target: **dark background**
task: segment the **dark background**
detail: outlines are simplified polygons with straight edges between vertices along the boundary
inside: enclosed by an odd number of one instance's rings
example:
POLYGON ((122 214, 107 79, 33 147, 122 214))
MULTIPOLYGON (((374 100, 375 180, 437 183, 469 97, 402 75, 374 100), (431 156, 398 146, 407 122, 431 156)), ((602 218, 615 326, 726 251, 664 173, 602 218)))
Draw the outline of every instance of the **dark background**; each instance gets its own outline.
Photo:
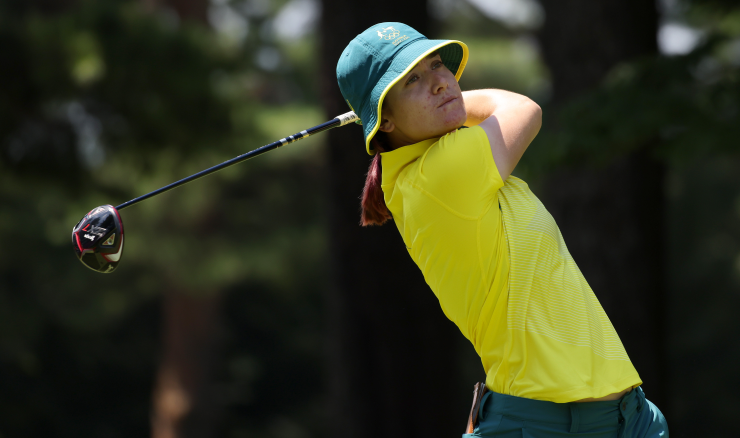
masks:
POLYGON ((664 411, 674 437, 739 437, 740 284, 740 8, 731 0, 540 0, 416 0, 363 3, 334 0, 2 0, 0 10, 0 437, 273 437, 277 438, 458 436, 463 432, 473 384, 486 376, 474 351, 444 314, 404 248, 394 226, 359 228, 359 197, 368 163, 358 125, 310 138, 125 210, 125 260, 114 274, 100 276, 75 261, 69 240, 71 228, 85 212, 100 204, 116 204, 347 111, 333 76, 338 55, 355 34, 380 21, 404 21, 430 37, 460 39, 470 46, 470 60, 461 80, 462 89, 501 88, 523 93, 544 107, 544 126, 514 173, 527 180, 556 218, 570 250, 609 315, 643 379, 646 395, 664 411))

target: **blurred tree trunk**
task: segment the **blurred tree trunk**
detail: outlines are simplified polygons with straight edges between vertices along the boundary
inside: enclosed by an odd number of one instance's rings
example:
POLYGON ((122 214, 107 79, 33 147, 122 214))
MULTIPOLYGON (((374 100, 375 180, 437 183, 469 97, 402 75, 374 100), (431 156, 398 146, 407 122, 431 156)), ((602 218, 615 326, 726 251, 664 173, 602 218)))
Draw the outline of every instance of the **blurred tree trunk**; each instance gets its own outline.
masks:
MULTIPOLYGON (((444 317, 438 302, 410 257, 394 224, 365 228, 359 226, 359 199, 370 160, 365 151, 361 126, 355 125, 329 131, 328 136, 331 265, 333 286, 327 297, 328 306, 330 410, 331 436, 376 437, 454 436, 461 433, 466 419, 467 400, 457 400, 455 393, 468 393, 468 387, 460 384, 456 364, 457 339, 462 337, 456 327, 444 317)), ((382 0, 360 10, 355 3, 337 0, 324 0, 321 30, 323 107, 330 117, 349 111, 336 82, 336 64, 342 51, 352 38, 373 24, 389 20, 402 21, 427 35, 427 6, 424 0, 396 1, 382 0)))
MULTIPOLYGON (((645 143, 634 153, 603 169, 570 167, 548 177, 543 185, 543 200, 559 225, 570 251, 607 312, 643 380, 646 393, 664 412, 668 409, 665 386, 667 365, 665 358, 666 342, 664 319, 666 305, 663 294, 664 176, 664 166, 651 157, 648 150, 651 145, 645 143)), ((657 14, 655 2, 636 0, 606 0, 597 2, 586 0, 542 0, 547 19, 539 37, 545 60, 551 71, 555 106, 598 85, 615 65, 643 56, 657 55, 657 14)))
MULTIPOLYGON (((162 352, 153 395, 152 438, 206 438, 215 436, 217 428, 218 406, 209 396, 213 354, 216 346, 219 315, 219 295, 215 293, 195 295, 185 293, 177 287, 163 295, 163 319, 162 352)), ((206 25, 209 0, 141 0, 152 12, 166 7, 175 11, 180 19, 206 25)))
POLYGON ((168 291, 163 298, 163 312, 162 357, 157 375, 153 398, 152 438, 206 438, 215 436, 217 411, 218 407, 208 395, 213 354, 215 349, 219 314, 219 298, 218 294, 198 295, 191 295, 177 291, 168 291))

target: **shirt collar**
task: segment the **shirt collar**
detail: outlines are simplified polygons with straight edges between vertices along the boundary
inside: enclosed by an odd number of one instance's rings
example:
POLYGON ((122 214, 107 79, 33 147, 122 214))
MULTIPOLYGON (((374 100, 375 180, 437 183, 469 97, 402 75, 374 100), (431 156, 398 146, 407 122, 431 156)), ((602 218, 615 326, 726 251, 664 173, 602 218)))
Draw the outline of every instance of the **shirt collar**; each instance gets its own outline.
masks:
POLYGON ((440 139, 432 138, 388 152, 381 153, 382 177, 381 186, 390 186, 394 185, 398 177, 405 167, 415 161, 420 157, 435 143, 440 139))

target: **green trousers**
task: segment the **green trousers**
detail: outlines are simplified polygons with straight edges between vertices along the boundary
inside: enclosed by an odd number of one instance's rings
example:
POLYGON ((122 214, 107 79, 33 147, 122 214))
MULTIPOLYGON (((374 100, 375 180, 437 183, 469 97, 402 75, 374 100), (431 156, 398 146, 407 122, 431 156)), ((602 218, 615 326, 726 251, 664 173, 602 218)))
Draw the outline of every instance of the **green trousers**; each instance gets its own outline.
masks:
POLYGON ((562 437, 597 438, 665 438, 669 436, 666 420, 658 408, 646 398, 642 389, 638 387, 624 396, 620 400, 576 403, 557 403, 527 399, 488 391, 483 397, 479 411, 477 426, 472 434, 464 434, 462 438, 484 437, 517 438, 539 438, 562 437))

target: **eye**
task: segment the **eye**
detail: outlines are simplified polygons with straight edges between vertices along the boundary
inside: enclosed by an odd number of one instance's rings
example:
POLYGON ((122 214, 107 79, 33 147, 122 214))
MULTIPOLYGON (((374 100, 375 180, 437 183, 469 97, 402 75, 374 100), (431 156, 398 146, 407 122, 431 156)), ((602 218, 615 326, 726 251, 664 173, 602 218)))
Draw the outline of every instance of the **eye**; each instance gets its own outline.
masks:
POLYGON ((419 78, 417 74, 414 74, 407 80, 406 85, 408 85, 414 82, 419 78))
POLYGON ((435 69, 439 67, 444 65, 441 60, 436 60, 432 65, 432 69, 435 69))

